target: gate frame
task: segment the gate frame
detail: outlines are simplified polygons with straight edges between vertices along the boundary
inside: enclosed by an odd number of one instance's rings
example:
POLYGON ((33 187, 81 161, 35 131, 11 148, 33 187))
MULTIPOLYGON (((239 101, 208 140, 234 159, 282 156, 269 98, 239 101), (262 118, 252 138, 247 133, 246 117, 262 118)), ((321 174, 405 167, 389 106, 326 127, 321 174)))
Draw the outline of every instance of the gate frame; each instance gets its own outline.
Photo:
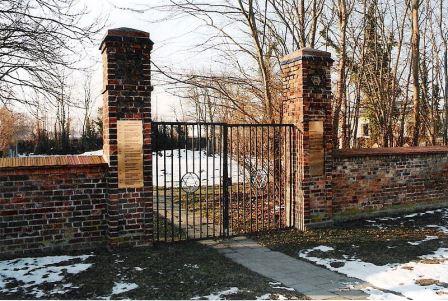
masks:
MULTIPOLYGON (((295 216, 293 213, 296 207, 293 196, 298 194, 300 167, 299 153, 295 150, 298 144, 301 144, 302 138, 302 132, 292 124, 253 124, 243 123, 239 124, 217 123, 191 122, 169 122, 154 121, 152 124, 152 141, 157 144, 157 138, 159 134, 165 135, 168 133, 170 137, 174 138, 173 128, 185 128, 185 137, 178 137, 179 141, 176 143, 170 139, 172 146, 161 145, 163 149, 159 149, 158 144, 155 149, 157 158, 162 151, 164 163, 163 170, 171 166, 171 185, 167 185, 166 178, 163 182, 163 185, 159 185, 159 172, 160 166, 158 157, 154 165, 153 174, 155 181, 154 189, 157 189, 153 197, 158 203, 153 207, 156 213, 154 215, 157 222, 164 221, 163 231, 159 231, 160 227, 158 223, 155 228, 156 232, 154 236, 154 241, 168 241, 198 239, 204 239, 220 237, 229 237, 234 235, 231 231, 235 231, 230 224, 230 217, 234 222, 234 218, 230 211, 230 190, 232 179, 229 175, 229 158, 232 154, 229 150, 229 145, 233 139, 229 141, 229 129, 243 129, 249 131, 249 137, 254 130, 256 136, 258 133, 258 129, 266 128, 269 135, 269 128, 279 129, 282 136, 280 137, 281 149, 284 150, 283 155, 274 153, 273 158, 265 157, 270 162, 277 162, 278 158, 283 162, 283 166, 289 172, 279 179, 278 175, 272 174, 272 180, 271 182, 268 171, 268 183, 274 184, 274 189, 279 189, 278 194, 270 197, 275 209, 275 203, 279 203, 278 213, 282 216, 282 210, 284 215, 284 221, 280 218, 277 226, 275 222, 272 226, 270 222, 266 230, 275 229, 282 229, 294 227, 295 216), (166 151, 189 149, 189 140, 193 141, 198 140, 200 144, 204 137, 200 127, 211 127, 215 130, 214 137, 220 136, 212 141, 217 141, 220 146, 217 150, 222 153, 219 160, 219 177, 218 182, 213 182, 213 187, 219 186, 219 195, 212 194, 212 198, 219 196, 219 217, 219 233, 217 236, 215 229, 212 236, 208 234, 208 217, 207 220, 207 234, 204 236, 201 228, 198 237, 196 237, 196 228, 191 236, 189 232, 189 224, 195 228, 194 223, 195 218, 193 213, 193 222, 189 220, 188 213, 183 217, 180 203, 178 214, 179 218, 178 222, 173 220, 173 211, 177 211, 178 207, 174 205, 173 193, 178 190, 180 194, 178 197, 182 198, 181 186, 175 188, 173 180, 174 175, 179 175, 179 185, 181 180, 180 171, 183 158, 179 157, 179 173, 173 170, 174 154, 170 153, 171 163, 166 163, 166 151), (170 217, 166 210, 170 202, 171 198, 171 221, 166 222, 170 217), (179 222, 179 231, 175 236, 172 228, 170 233, 169 228, 177 227, 179 222), (193 134, 199 130, 199 135, 187 136, 190 129, 193 134), (163 198, 162 212, 159 210, 160 198, 163 198), (186 229, 180 225, 186 219, 186 229), (178 143, 185 139, 184 148, 178 143), (161 188, 164 191, 160 197, 159 191, 161 188), (281 183, 280 187, 275 186, 276 183, 281 183), (171 197, 166 193, 170 191, 171 197), (215 127, 220 127, 219 132, 215 127), (286 188, 288 184, 290 188, 286 188)), ((263 231, 264 227, 259 231, 258 218, 256 218, 257 223, 255 231, 251 226, 251 231, 244 231, 237 234, 248 234, 263 231)), ((258 196, 256 212, 249 209, 258 216, 260 212, 258 212, 258 196)), ((204 201, 208 204, 209 199, 204 195, 205 199, 201 201, 201 205, 204 201)), ((252 192, 254 188, 250 187, 250 199, 253 199, 252 192)), ((266 200, 269 207, 269 195, 267 200, 262 199, 263 205, 266 200)), ((186 163, 186 171, 192 167, 186 163)), ((250 141, 251 149, 254 145, 253 141, 250 141)), ((208 166, 213 169, 213 173, 217 172, 214 167, 208 166)), ((235 201, 239 202, 242 200, 238 197, 235 201)), ((255 158, 260 155, 257 150, 255 158)), ((215 221, 213 221, 213 230, 215 227, 215 221)), ((246 216, 244 216, 243 224, 246 220, 246 216)), ((193 150, 195 143, 190 147, 193 150)), ((209 137, 208 128, 206 136, 209 137)), ((209 145, 208 139, 205 145, 209 145)), ((255 150, 257 146, 257 142, 255 142, 255 150)), ((199 189, 204 188, 200 184, 199 189)), ((274 211, 272 218, 276 215, 274 211)), ((206 216, 209 212, 207 208, 206 216)), ((265 225, 264 220, 261 224, 265 225)), ((200 159, 199 164, 203 161, 200 159)), ((200 210, 201 214, 205 213, 200 210)), ((198 150, 202 150, 201 146, 198 150)), ((257 192, 259 188, 255 188, 257 192)), ((303 221, 303 217, 299 220, 303 221)), ((213 213, 216 213, 213 208, 213 213)), ((199 181, 201 177, 199 174, 199 181)))

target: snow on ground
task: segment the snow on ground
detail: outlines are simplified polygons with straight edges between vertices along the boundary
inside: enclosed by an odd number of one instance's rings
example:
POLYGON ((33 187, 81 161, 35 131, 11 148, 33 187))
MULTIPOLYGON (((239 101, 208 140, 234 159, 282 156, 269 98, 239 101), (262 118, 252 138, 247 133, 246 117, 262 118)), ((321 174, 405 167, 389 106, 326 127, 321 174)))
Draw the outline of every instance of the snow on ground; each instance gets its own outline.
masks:
POLYGON ((268 293, 258 297, 256 297, 256 300, 273 300, 275 296, 275 300, 288 300, 288 298, 281 294, 276 294, 278 293, 272 294, 268 293))
POLYGON ((290 291, 294 291, 295 290, 294 288, 282 286, 282 283, 278 282, 269 282, 270 286, 275 289, 281 289, 290 291))
POLYGON ((339 272, 348 276, 357 278, 366 281, 379 288, 399 293, 413 300, 424 299, 447 299, 448 295, 448 288, 445 288, 443 283, 448 283, 448 249, 442 248, 431 254, 420 257, 422 260, 429 259, 440 261, 438 264, 430 263, 427 261, 414 261, 404 264, 391 264, 380 266, 354 258, 344 259, 321 258, 310 255, 314 249, 305 250, 300 252, 299 256, 320 265, 324 266, 328 269, 339 272), (431 279, 435 284, 424 286, 419 285, 416 282, 423 279, 431 279), (332 267, 331 263, 344 262, 343 267, 332 267))
POLYGON ((230 289, 214 293, 211 293, 210 295, 199 297, 200 296, 194 297, 193 296, 192 300, 199 300, 203 299, 208 300, 224 300, 226 296, 237 294, 239 291, 240 290, 236 287, 231 287, 230 289))
MULTIPOLYGON (((206 186, 220 185, 222 176, 222 158, 221 154, 207 155, 206 151, 178 149, 153 152, 153 158, 158 158, 153 164, 153 171, 157 171, 158 176, 155 185, 163 186, 165 182, 167 187, 171 187, 173 181, 173 187, 178 187, 180 180, 187 173, 192 172, 201 178, 201 185, 206 186), (201 161, 201 167, 199 164, 201 161)), ((251 173, 236 162, 229 157, 228 162, 229 174, 231 175, 233 183, 246 181, 250 181, 251 173)), ((95 150, 97 151, 84 152, 81 156, 103 156, 103 150, 95 150)), ((264 177, 265 172, 260 169, 252 172, 264 177)), ((254 166, 262 165, 254 162, 254 166)))
POLYGON ((184 267, 195 269, 199 269, 199 266, 196 264, 192 265, 194 264, 184 264, 184 267))
POLYGON ((326 246, 321 245, 321 246, 314 247, 314 248, 310 250, 317 251, 326 252, 333 251, 334 249, 334 248, 326 246))
MULTIPOLYGON (((448 234, 448 228, 444 226, 438 225, 428 225, 425 227, 430 228, 435 228, 440 231, 444 233, 444 234, 448 234)), ((448 218, 448 216, 445 217, 448 218)))
MULTIPOLYGON (((101 148, 100 150, 90 151, 79 154, 67 154, 67 156, 103 156, 103 151, 101 148)), ((18 154, 18 157, 54 157, 65 156, 63 155, 59 155, 41 154, 37 154, 31 153, 29 154, 18 154)))
POLYGON ((261 296, 257 297, 256 296, 256 300, 271 300, 271 294, 267 293, 269 294, 265 294, 261 296))
POLYGON ((115 281, 112 291, 112 295, 118 295, 135 289, 138 288, 138 285, 134 283, 116 282, 115 281))
POLYGON ((416 246, 428 241, 437 239, 440 237, 436 236, 426 236, 426 238, 422 240, 413 242, 408 242, 408 244, 416 246))
POLYGON ((113 286, 111 294, 107 296, 99 297, 99 299, 105 300, 109 300, 115 295, 119 295, 130 291, 138 288, 139 286, 135 283, 128 283, 121 281, 119 282, 114 282, 114 286, 113 286))
MULTIPOLYGON (((325 245, 300 251, 299 256, 334 271, 368 282, 378 289, 368 288, 364 290, 371 295, 371 299, 384 299, 401 298, 399 296, 380 291, 384 290, 401 294, 407 298, 414 300, 448 300, 448 248, 440 248, 429 254, 421 256, 416 260, 403 264, 389 264, 380 266, 367 262, 363 261, 358 258, 344 255, 344 259, 339 259, 330 258, 324 254, 335 249, 325 245), (340 263, 345 263, 342 267, 340 263)), ((394 221, 402 219, 409 219, 427 214, 442 213, 443 219, 448 219, 448 209, 438 209, 421 213, 411 214, 402 217, 382 218, 375 221, 394 221)), ((440 225, 427 225, 421 227, 432 228, 436 228, 448 235, 448 228, 440 225)), ((424 242, 439 238, 435 236, 427 236, 424 240, 407 243, 418 246, 424 242)), ((370 226, 385 226, 380 223, 371 223, 370 226)))
MULTIPOLYGON (((222 175, 222 158, 219 154, 209 155, 204 151, 196 151, 181 149, 182 150, 177 149, 173 150, 160 151, 153 154, 153 158, 157 158, 157 162, 153 162, 153 169, 158 171, 157 183, 154 183, 158 186, 162 186, 165 182, 167 187, 171 187, 171 183, 173 182, 173 187, 178 187, 180 180, 187 172, 194 172, 197 176, 201 178, 201 183, 204 187, 208 185, 211 186, 214 184, 219 186, 222 175), (200 161, 201 166, 198 165, 200 161)), ((243 181, 244 173, 244 167, 239 167, 237 162, 229 158, 229 173, 231 176, 234 183, 239 180, 240 182, 243 181)), ((249 173, 246 172, 245 180, 249 180, 249 173)))
MULTIPOLYGON (((222 156, 218 154, 209 155, 204 151, 196 151, 181 149, 175 149, 156 152, 153 153, 153 159, 158 158, 153 164, 153 171, 157 171, 158 176, 156 185, 161 186, 165 183, 167 187, 171 187, 173 181, 173 187, 178 187, 180 180, 187 172, 194 172, 197 176, 201 178, 201 184, 204 186, 208 185, 211 186, 220 184, 222 175, 222 156)), ((232 177, 232 181, 236 184, 236 181, 242 182, 244 178, 248 182, 251 176, 247 170, 244 176, 244 168, 229 157, 229 173, 232 177)), ((103 150, 82 153, 81 156, 99 156, 103 155, 103 150)))
POLYGON ((368 300, 407 300, 407 298, 394 294, 386 292, 383 291, 375 288, 369 287, 361 289, 362 291, 369 295, 368 300))
MULTIPOLYGON (((413 221, 415 217, 421 217, 427 215, 432 215, 436 213, 440 213, 443 221, 444 220, 448 222, 448 208, 442 208, 434 210, 430 210, 422 212, 409 214, 404 216, 388 217, 379 218, 375 220, 366 220, 372 227, 376 227, 380 229, 384 229, 387 228, 387 224, 380 223, 382 222, 387 222, 392 221, 396 222, 413 221)), ((448 227, 441 225, 430 225, 423 226, 429 228, 434 228, 448 235, 448 227)))
POLYGON ((291 291, 295 291, 295 289, 293 288, 282 286, 274 286, 271 288, 277 289, 281 289, 291 291))
POLYGON ((103 154, 103 150, 101 149, 102 150, 91 151, 80 154, 82 156, 102 156, 103 154))
POLYGON ((24 258, 12 260, 0 261, 0 293, 14 293, 23 290, 25 294, 31 295, 39 299, 47 294, 37 286, 44 284, 58 284, 49 294, 62 294, 66 292, 71 288, 75 288, 70 284, 60 284, 60 282, 64 282, 65 274, 70 274, 75 275, 88 269, 93 265, 82 262, 93 255, 85 255, 81 256, 53 256, 30 258, 24 258))

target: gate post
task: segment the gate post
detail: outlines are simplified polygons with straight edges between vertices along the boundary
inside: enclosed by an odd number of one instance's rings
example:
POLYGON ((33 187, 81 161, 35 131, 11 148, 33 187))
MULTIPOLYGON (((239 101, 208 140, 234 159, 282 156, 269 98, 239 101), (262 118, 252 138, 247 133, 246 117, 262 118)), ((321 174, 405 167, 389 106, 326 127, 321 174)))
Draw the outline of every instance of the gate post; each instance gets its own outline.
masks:
POLYGON ((107 239, 110 247, 127 245, 132 246, 148 245, 152 243, 153 229, 152 167, 151 132, 151 94, 152 88, 150 80, 150 54, 153 44, 149 37, 149 33, 128 28, 109 29, 100 47, 103 63, 103 144, 104 158, 109 163, 108 180, 107 221, 107 239))
POLYGON ((309 48, 304 48, 282 58, 281 64, 283 85, 283 105, 284 122, 293 124, 303 132, 303 139, 298 141, 298 159, 299 175, 302 175, 301 184, 295 201, 295 210, 294 214, 297 228, 302 227, 296 223, 302 219, 299 218, 303 213, 305 225, 318 225, 332 222, 332 184, 331 184, 333 160, 331 89, 331 78, 330 71, 333 61, 330 53, 309 48))

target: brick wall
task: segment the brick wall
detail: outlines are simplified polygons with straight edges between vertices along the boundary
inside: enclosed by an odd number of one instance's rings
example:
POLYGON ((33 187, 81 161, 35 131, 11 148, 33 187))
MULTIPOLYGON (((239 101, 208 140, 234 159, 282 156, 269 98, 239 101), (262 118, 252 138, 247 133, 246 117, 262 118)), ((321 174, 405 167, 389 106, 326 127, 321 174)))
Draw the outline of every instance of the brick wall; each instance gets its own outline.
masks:
POLYGON ((64 157, 43 158, 49 163, 43 164, 30 163, 30 158, 16 159, 15 165, 7 164, 0 165, 0 254, 24 253, 37 250, 68 249, 84 249, 103 244, 106 238, 106 210, 105 195, 107 191, 106 177, 107 165, 100 157, 85 157, 75 162, 64 157))
POLYGON ((377 214, 383 211, 390 212, 397 211, 412 211, 420 207, 443 206, 448 205, 448 147, 425 147, 415 148, 371 149, 357 150, 347 150, 336 153, 334 160, 334 168, 332 181, 334 197, 333 205, 335 217, 343 219, 349 219, 364 215, 377 214))

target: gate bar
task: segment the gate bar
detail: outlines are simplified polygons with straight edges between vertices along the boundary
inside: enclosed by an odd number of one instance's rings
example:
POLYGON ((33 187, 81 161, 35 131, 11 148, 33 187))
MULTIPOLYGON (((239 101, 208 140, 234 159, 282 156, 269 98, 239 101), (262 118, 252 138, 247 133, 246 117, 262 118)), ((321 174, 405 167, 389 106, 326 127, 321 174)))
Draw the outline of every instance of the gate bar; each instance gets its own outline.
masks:
POLYGON ((229 236, 229 185, 228 162, 228 129, 227 125, 222 127, 223 135, 223 156, 222 161, 223 181, 222 179, 223 185, 223 236, 229 236))

